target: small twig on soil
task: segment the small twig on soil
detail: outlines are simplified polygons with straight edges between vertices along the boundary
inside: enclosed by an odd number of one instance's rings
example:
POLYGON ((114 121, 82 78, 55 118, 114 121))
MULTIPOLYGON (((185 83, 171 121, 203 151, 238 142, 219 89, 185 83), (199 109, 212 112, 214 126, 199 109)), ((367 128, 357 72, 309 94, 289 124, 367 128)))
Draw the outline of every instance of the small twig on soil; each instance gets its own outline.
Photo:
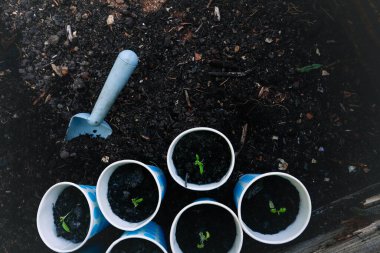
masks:
POLYGON ((190 109, 192 108, 192 107, 188 93, 189 92, 185 89, 184 91, 187 104, 190 109))
POLYGON ((196 34, 199 30, 200 30, 203 25, 203 22, 201 22, 201 23, 195 31, 196 34))
POLYGON ((324 69, 329 68, 335 65, 340 63, 340 60, 338 60, 325 66, 323 66, 324 69))
POLYGON ((239 150, 235 152, 235 156, 238 156, 241 151, 243 148, 246 141, 247 132, 248 128, 248 123, 246 123, 242 128, 242 132, 241 136, 240 143, 241 144, 239 150))
POLYGON ((57 7, 58 5, 59 7, 59 5, 58 1, 54 0, 53 1, 57 7))
POLYGON ((249 70, 242 72, 209 72, 209 75, 213 76, 222 77, 244 77, 253 71, 251 70, 253 69, 249 69, 249 70))
POLYGON ((45 93, 47 92, 43 91, 38 98, 35 99, 32 104, 34 107, 41 99, 42 101, 43 97, 47 94, 45 93))
POLYGON ((225 85, 224 84, 228 81, 229 81, 230 78, 227 78, 226 80, 219 84, 219 86, 225 85))
POLYGON ((209 8, 211 5, 213 1, 214 0, 209 0, 209 1, 206 7, 209 8))

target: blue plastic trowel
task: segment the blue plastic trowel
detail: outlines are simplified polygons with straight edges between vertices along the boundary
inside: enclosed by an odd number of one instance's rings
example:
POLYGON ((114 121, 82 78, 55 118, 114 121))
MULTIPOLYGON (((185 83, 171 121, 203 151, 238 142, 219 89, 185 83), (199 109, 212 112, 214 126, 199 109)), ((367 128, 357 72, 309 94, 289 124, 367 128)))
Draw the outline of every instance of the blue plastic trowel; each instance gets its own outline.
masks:
POLYGON ((93 109, 91 114, 85 113, 79 113, 73 116, 71 119, 66 133, 65 140, 70 140, 81 135, 89 135, 93 137, 99 137, 106 138, 113 133, 110 126, 104 119, 119 94, 125 85, 138 64, 138 57, 132 50, 123 50, 118 56, 105 83, 93 109))

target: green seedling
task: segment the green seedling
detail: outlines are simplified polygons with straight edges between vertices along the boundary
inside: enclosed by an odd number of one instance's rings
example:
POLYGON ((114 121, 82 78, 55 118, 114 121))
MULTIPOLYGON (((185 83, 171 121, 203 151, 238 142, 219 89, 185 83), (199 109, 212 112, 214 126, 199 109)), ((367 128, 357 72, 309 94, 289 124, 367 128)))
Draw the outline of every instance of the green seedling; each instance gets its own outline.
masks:
POLYGON ((200 158, 198 154, 196 154, 196 162, 195 160, 194 165, 199 167, 200 174, 203 175, 204 171, 204 165, 202 161, 200 161, 200 158))
POLYGON ((62 228, 67 232, 71 232, 69 227, 66 223, 65 220, 67 216, 72 212, 70 210, 70 212, 65 215, 66 216, 62 216, 59 218, 62 228))
POLYGON ((204 244, 211 236, 209 232, 207 231, 203 232, 199 232, 200 241, 197 245, 198 250, 199 249, 203 249, 205 246, 205 244, 204 244))
POLYGON ((143 202, 143 198, 132 198, 132 202, 135 208, 142 202, 143 202))
POLYGON ((282 207, 278 209, 276 209, 274 204, 273 201, 270 200, 269 203, 270 212, 273 214, 276 214, 276 212, 279 216, 282 213, 284 213, 288 210, 284 207, 282 207))

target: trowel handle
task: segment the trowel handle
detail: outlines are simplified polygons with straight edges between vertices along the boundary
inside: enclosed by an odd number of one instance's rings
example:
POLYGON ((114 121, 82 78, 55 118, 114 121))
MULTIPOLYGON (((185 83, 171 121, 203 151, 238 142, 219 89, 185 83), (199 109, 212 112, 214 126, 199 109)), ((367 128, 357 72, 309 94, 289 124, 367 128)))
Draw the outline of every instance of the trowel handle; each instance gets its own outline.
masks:
POLYGON ((135 69, 137 65, 138 61, 138 57, 133 51, 129 50, 123 50, 118 56, 109 74, 95 105, 89 118, 89 124, 94 125, 98 125, 103 121, 117 97, 126 84, 129 78, 135 69))

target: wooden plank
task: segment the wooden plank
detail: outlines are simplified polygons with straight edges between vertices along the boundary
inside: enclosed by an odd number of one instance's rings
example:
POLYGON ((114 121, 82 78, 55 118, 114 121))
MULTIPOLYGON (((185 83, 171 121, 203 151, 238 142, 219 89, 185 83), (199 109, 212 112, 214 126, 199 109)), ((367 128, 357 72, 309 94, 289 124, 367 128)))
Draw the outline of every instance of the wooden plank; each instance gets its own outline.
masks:
POLYGON ((380 194, 378 194, 376 195, 366 199, 363 203, 363 207, 366 208, 367 208, 371 207, 380 203, 380 194))
POLYGON ((341 240, 340 235, 344 233, 344 229, 340 228, 329 233, 320 235, 312 239, 303 242, 286 249, 286 250, 277 251, 277 252, 288 253, 356 253, 360 252, 371 253, 380 253, 380 220, 377 221, 362 229, 353 232, 351 236, 347 236, 347 240, 341 240))

